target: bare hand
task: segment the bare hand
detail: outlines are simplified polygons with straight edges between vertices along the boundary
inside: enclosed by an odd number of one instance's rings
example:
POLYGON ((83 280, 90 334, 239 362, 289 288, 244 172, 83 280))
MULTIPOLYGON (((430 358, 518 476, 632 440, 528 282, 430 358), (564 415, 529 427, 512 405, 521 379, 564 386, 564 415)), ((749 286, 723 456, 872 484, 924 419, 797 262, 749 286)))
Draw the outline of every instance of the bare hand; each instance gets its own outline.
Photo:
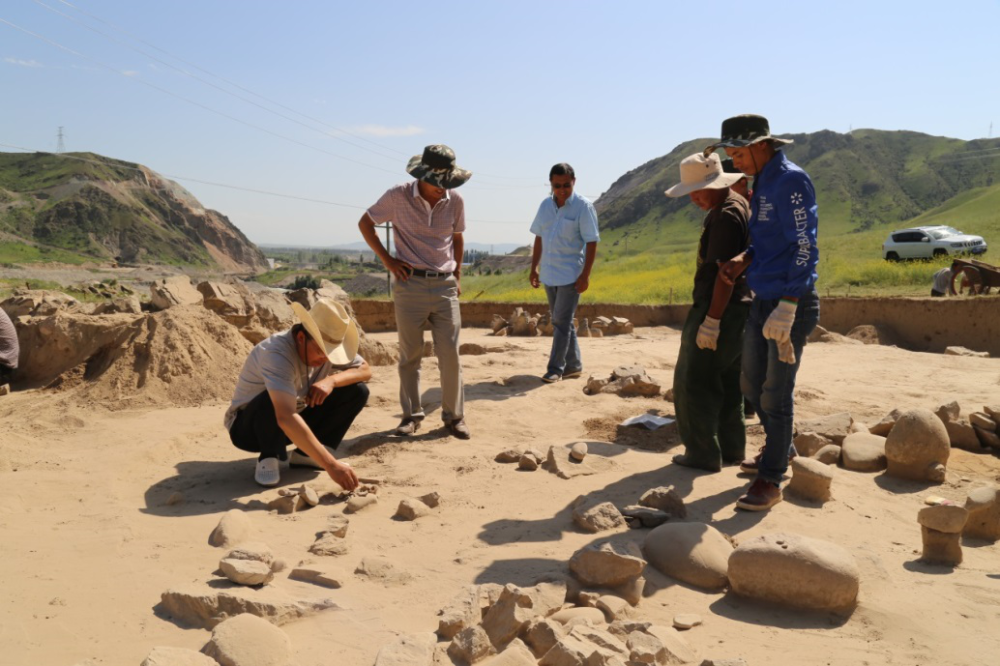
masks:
POLYGON ((539 274, 537 268, 531 268, 529 275, 529 282, 532 287, 537 289, 540 285, 540 279, 539 274))
POLYGON ((746 257, 745 253, 741 253, 729 261, 722 263, 719 271, 719 275, 723 282, 730 286, 734 286, 736 279, 749 267, 750 262, 746 257))
POLYGON ((335 381, 332 375, 311 385, 307 395, 306 403, 308 407, 315 407, 323 404, 326 398, 332 393, 335 388, 335 381))
POLYGON ((404 261, 396 259, 392 257, 388 257, 383 263, 387 270, 398 280, 405 282, 408 280, 412 272, 413 268, 410 264, 404 261))
POLYGON ((359 480, 356 474, 350 465, 337 461, 336 460, 327 472, 333 480, 345 490, 349 492, 355 490, 359 484, 359 480))
POLYGON ((575 289, 578 294, 583 294, 589 287, 589 276, 585 275, 581 275, 575 283, 575 289))
POLYGON ((457 296, 461 296, 462 291, 460 282, 461 276, 461 271, 457 270, 453 272, 453 276, 455 277, 456 281, 457 296))

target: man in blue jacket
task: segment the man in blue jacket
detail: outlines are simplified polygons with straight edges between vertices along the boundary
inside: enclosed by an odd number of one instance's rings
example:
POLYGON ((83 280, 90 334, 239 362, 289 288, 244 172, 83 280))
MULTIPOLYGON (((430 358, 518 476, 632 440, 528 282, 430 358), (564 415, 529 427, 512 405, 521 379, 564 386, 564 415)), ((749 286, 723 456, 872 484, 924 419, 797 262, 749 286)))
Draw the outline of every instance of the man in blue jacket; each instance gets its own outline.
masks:
POLYGON ((782 500, 780 486, 792 449, 795 379, 806 340, 819 321, 819 301, 816 288, 818 256, 817 237, 818 220, 815 190, 807 173, 786 158, 780 147, 792 141, 771 136, 767 119, 756 115, 741 115, 723 121, 721 141, 707 148, 706 153, 723 146, 737 169, 754 178, 749 226, 750 245, 746 252, 723 265, 721 272, 724 280, 733 281, 744 272, 754 295, 745 331, 741 381, 743 393, 755 406, 765 432, 765 446, 757 457, 743 462, 740 469, 757 475, 746 494, 737 501, 737 508, 764 512, 782 500))

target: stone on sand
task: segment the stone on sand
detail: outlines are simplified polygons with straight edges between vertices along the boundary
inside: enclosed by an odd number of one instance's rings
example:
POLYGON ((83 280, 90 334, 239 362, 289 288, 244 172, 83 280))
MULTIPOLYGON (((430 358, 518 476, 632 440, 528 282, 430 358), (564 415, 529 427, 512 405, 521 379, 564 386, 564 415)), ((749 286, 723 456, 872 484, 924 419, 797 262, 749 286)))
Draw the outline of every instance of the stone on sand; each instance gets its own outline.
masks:
POLYGON ((662 573, 699 588, 710 590, 717 590, 727 586, 727 573, 729 557, 733 551, 733 545, 717 529, 704 523, 688 522, 684 523, 667 523, 652 530, 647 536, 643 547, 643 551, 649 563, 662 573))
POLYGON ((467 627, 477 624, 481 621, 482 615, 479 604, 479 587, 474 585, 465 587, 440 611, 437 634, 444 639, 452 639, 458 632, 467 627))
POLYGON ((944 423, 949 439, 951 446, 973 452, 981 452, 984 448, 972 425, 964 417, 957 420, 944 423))
POLYGON ((842 611, 854 608, 859 590, 859 570, 853 556, 841 546, 821 540, 788 533, 772 533, 750 539, 736 547, 729 560, 728 575, 732 591, 738 595, 794 607, 828 611, 842 611))
POLYGON ((537 660, 534 654, 522 640, 515 638, 507 646, 503 651, 484 662, 482 666, 537 666, 537 660))
POLYGON ((453 638, 448 648, 448 655, 461 663, 473 664, 492 655, 496 654, 496 650, 484 628, 478 625, 472 625, 461 630, 453 638))
MULTIPOLYGON (((831 498, 830 488, 834 474, 828 465, 818 460, 799 456, 793 459, 790 464, 792 472, 792 478, 785 491, 809 501, 824 502, 831 498)), ((845 439, 845 443, 850 439, 853 435, 845 439)), ((866 435, 871 437, 875 435, 866 435)))
POLYGON ((530 450, 523 452, 518 461, 518 468, 524 470, 529 471, 533 471, 537 469, 541 462, 541 457, 535 452, 530 450))
POLYGON ((350 519, 345 516, 336 514, 329 516, 327 521, 328 525, 327 531, 334 535, 334 536, 342 538, 346 536, 349 527, 350 519))
POLYGON ((920 525, 936 531, 951 534, 958 534, 962 532, 968 517, 968 511, 963 506, 941 505, 923 507, 918 513, 918 521, 920 525))
POLYGON ((610 502, 602 502, 596 499, 581 495, 572 504, 572 519, 584 531, 591 533, 617 529, 626 526, 625 519, 615 505, 610 502))
POLYGON ((349 552, 350 548, 348 541, 342 537, 338 537, 333 531, 321 531, 317 537, 315 542, 310 546, 309 551, 314 554, 322 556, 339 556, 344 555, 349 552))
POLYGON ((355 574, 382 581, 392 584, 407 584, 413 577, 407 572, 397 570, 393 564, 384 558, 373 556, 365 556, 354 570, 355 574))
POLYGON ((570 459, 570 448, 566 446, 551 446, 548 452, 546 463, 546 468, 551 472, 564 479, 569 479, 578 476, 591 475, 597 472, 585 463, 570 459))
POLYGON ((981 412, 972 412, 969 416, 970 423, 975 427, 992 432, 996 432, 997 428, 997 424, 992 417, 985 413, 981 412))
POLYGON ((311 583, 328 588, 337 589, 341 587, 346 577, 344 573, 327 567, 310 563, 300 563, 300 565, 292 569, 288 575, 288 579, 311 583))
POLYGON ((963 532, 965 536, 984 539, 994 542, 1000 540, 1000 489, 994 485, 986 485, 971 490, 968 494, 965 506, 969 513, 963 532))
POLYGON ((233 509, 226 512, 213 532, 210 537, 210 544, 217 547, 232 547, 247 539, 252 531, 252 526, 249 518, 244 511, 233 509))
POLYGON ((794 446, 799 456, 813 457, 817 451, 824 447, 833 443, 833 441, 825 437, 814 432, 802 432, 793 439, 794 446))
POLYGON ((568 632, 563 623, 551 618, 540 618, 536 616, 529 623, 525 630, 524 637, 525 642, 537 658, 543 656, 562 637, 568 632))
POLYGON ((380 648, 375 660, 375 666, 428 666, 431 662, 436 641, 434 634, 429 632, 401 635, 380 648))
POLYGON ((888 475, 907 479, 940 483, 944 481, 947 462, 950 454, 950 444, 945 426, 941 419, 927 409, 918 409, 906 412, 900 416, 885 442, 888 475))
POLYGON ((995 449, 1000 449, 1000 436, 995 432, 983 429, 977 426, 973 426, 975 433, 983 447, 995 449))
POLYGON ((944 353, 946 355, 971 357, 984 358, 989 358, 990 356, 989 352, 985 351, 976 351, 960 346, 950 346, 945 348, 944 353))
POLYGON ((224 558, 243 560, 253 560, 261 562, 270 566, 274 560, 274 555, 270 547, 266 544, 262 542, 244 542, 229 551, 224 558))
POLYGON ((292 660, 292 644, 286 633, 269 622, 251 614, 241 614, 223 621, 214 628, 210 639, 203 652, 214 659, 222 666, 287 666, 292 660))
POLYGON ((869 432, 874 435, 883 436, 883 437, 887 436, 896 422, 903 412, 897 408, 892 410, 875 425, 870 427, 869 432))
POLYGON ((639 631, 634 631, 627 638, 627 645, 629 652, 629 659, 633 662, 641 664, 661 664, 666 663, 667 657, 665 648, 659 639, 645 632, 639 631))
POLYGON ((685 639, 675 628, 666 626, 653 624, 647 628, 646 632, 658 639, 666 651, 666 664, 686 664, 692 662, 696 659, 696 654, 685 639))
POLYGON ((579 462, 581 462, 587 457, 588 449, 586 442, 575 442, 570 449, 570 457, 579 462))
POLYGON ((275 625, 279 625, 326 610, 340 608, 333 600, 328 598, 299 599, 271 586, 258 589, 234 585, 229 588, 219 589, 203 583, 171 588, 161 595, 162 607, 170 616, 185 625, 194 627, 211 628, 227 618, 244 613, 248 613, 265 619, 275 625))
POLYGON ((813 457, 814 459, 827 465, 836 465, 840 462, 841 454, 842 454, 841 447, 834 444, 829 444, 816 452, 813 457))
POLYGON ((269 565, 261 561, 244 559, 224 558, 219 563, 219 568, 224 576, 231 581, 238 584, 250 586, 265 585, 273 579, 273 573, 269 565))
POLYGON ((796 424, 798 432, 812 432, 832 441, 836 444, 841 444, 846 436, 852 433, 853 418, 849 411, 801 421, 796 424))
POLYGON ((685 518, 687 515, 686 507, 682 498, 672 486, 661 487, 649 489, 640 497, 639 502, 640 505, 659 510, 678 518, 685 518))
POLYGON ((506 463, 516 463, 521 459, 522 452, 517 449, 512 448, 500 452, 495 457, 495 462, 506 463))
POLYGON ((845 468, 856 471, 869 472, 880 471, 886 468, 885 438, 867 433, 853 433, 844 438, 841 449, 841 461, 845 468))
POLYGON ((580 619, 592 624, 601 624, 605 623, 605 617, 604 612, 597 608, 581 607, 574 607, 557 611, 548 618, 565 626, 573 621, 580 619))
POLYGON ((431 509, 423 502, 417 499, 411 498, 401 500, 394 517, 407 521, 412 521, 431 513, 431 509))
POLYGON ((675 629, 682 630, 688 630, 694 627, 702 624, 703 620, 700 615, 691 613, 675 615, 672 622, 675 629))
POLYGON ((378 502, 378 498, 377 494, 372 493, 364 495, 353 495, 347 500, 344 511, 346 513, 356 513, 377 503, 378 502))
POLYGON ((596 607, 604 613, 606 621, 610 623, 616 620, 625 618, 629 616, 631 611, 631 604, 626 600, 618 596, 612 595, 601 595, 596 602, 596 607))
POLYGON ((219 662, 208 656, 196 651, 184 648, 163 646, 153 648, 140 666, 219 666, 219 662))
POLYGON ((620 510, 630 528, 647 528, 651 529, 663 524, 670 520, 671 515, 663 511, 639 505, 629 505, 620 510))
POLYGON ((441 498, 439 493, 435 491, 435 492, 428 493, 417 498, 421 502, 431 508, 437 508, 440 504, 441 498))
POLYGON ((602 587, 620 585, 634 580, 641 575, 646 563, 638 546, 631 542, 617 542, 605 541, 589 545, 578 551, 572 556, 569 565, 571 571, 583 584, 602 587))
POLYGON ((532 609, 533 601, 529 594, 517 586, 508 583, 504 588, 497 602, 491 606, 482 621, 482 627, 488 636, 494 647, 500 650, 521 633, 531 619, 538 614, 532 609))
POLYGON ((968 511, 963 507, 951 505, 938 505, 922 508, 918 514, 918 521, 921 526, 923 549, 921 560, 925 562, 953 566, 962 563, 961 533, 968 518, 968 511))

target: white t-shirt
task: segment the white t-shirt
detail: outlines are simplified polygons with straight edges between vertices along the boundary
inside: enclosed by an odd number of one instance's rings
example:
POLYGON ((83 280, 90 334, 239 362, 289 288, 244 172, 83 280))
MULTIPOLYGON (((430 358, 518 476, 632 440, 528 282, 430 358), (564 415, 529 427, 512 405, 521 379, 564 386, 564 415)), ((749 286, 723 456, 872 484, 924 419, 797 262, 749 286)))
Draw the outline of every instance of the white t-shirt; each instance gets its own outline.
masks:
POLYGON ((231 429, 239 410, 265 391, 276 391, 295 396, 297 400, 297 412, 305 408, 305 399, 312 384, 330 375, 347 369, 360 367, 365 361, 357 354, 351 363, 344 365, 334 365, 328 362, 318 368, 309 368, 299 357, 294 338, 289 330, 273 335, 257 344, 250 353, 238 378, 233 398, 224 418, 225 428, 231 429))

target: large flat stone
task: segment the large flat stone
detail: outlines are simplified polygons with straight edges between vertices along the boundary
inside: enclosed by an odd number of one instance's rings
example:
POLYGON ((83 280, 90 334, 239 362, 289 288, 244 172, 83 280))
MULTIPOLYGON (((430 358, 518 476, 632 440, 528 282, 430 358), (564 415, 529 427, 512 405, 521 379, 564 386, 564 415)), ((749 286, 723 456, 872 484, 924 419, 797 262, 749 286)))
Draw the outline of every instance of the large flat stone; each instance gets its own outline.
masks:
POLYGON ((161 595, 162 608, 169 615, 185 625, 210 629, 226 619, 245 612, 267 620, 273 624, 279 625, 324 611, 341 608, 331 598, 298 599, 273 585, 258 589, 226 583, 227 587, 216 587, 196 583, 169 589, 161 595))

